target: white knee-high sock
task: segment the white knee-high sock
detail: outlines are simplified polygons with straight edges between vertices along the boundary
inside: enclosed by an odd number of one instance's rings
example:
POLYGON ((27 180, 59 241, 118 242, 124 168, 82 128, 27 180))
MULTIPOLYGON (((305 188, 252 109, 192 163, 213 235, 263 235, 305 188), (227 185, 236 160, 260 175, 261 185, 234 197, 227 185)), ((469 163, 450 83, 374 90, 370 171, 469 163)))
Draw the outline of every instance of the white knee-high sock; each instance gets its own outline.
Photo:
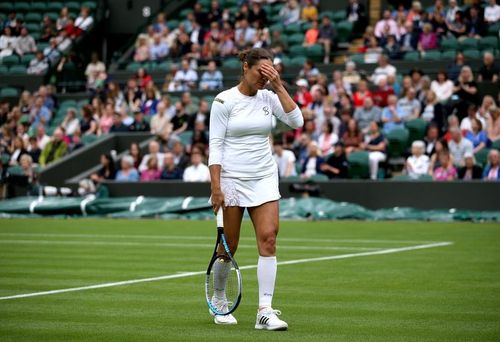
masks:
POLYGON ((225 290, 227 282, 228 274, 231 268, 232 264, 229 262, 221 258, 221 259, 216 260, 213 266, 214 277, 213 282, 214 280, 214 294, 216 298, 222 299, 226 298, 225 294, 225 290))
POLYGON ((276 256, 267 257, 259 256, 257 268, 257 272, 259 291, 259 307, 271 307, 275 284, 276 275, 277 271, 277 261, 276 256))

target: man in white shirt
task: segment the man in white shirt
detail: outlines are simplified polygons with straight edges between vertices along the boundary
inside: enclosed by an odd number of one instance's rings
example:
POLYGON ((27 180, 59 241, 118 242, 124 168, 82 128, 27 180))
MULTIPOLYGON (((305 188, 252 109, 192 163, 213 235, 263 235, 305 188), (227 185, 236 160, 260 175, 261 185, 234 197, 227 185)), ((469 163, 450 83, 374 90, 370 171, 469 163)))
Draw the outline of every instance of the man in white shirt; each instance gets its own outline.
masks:
POLYGON ((425 145, 423 141, 414 141, 412 144, 412 156, 408 157, 405 166, 406 171, 408 175, 412 178, 417 178, 428 173, 429 165, 429 157, 424 154, 425 149, 425 145))
POLYGON ((215 90, 223 88, 223 76, 221 72, 217 68, 215 61, 210 61, 208 64, 208 69, 202 75, 199 87, 201 91, 202 90, 215 90))
POLYGON ((249 26, 248 20, 243 18, 240 22, 240 26, 235 32, 235 41, 239 43, 242 39, 245 43, 249 43, 253 42, 254 36, 255 38, 256 31, 253 27, 249 26))
POLYGON ((169 136, 172 130, 172 125, 170 122, 170 118, 167 111, 165 103, 163 101, 159 101, 157 107, 157 113, 151 118, 150 127, 152 134, 160 135, 164 140, 168 140, 168 136, 169 136))
POLYGON ((377 38, 383 37, 382 36, 385 30, 386 24, 389 28, 389 33, 390 35, 399 36, 399 34, 397 24, 395 20, 391 17, 391 13, 389 10, 385 10, 383 14, 383 18, 379 21, 377 23, 375 27, 374 33, 377 38))
POLYGON ((17 38, 15 46, 15 50, 18 55, 22 56, 25 54, 30 53, 34 53, 36 50, 36 44, 34 39, 30 34, 29 36, 28 31, 27 29, 23 27, 20 36, 17 38))
POLYGON ((420 117, 421 106, 420 102, 416 98, 416 91, 413 87, 407 90, 407 95, 399 100, 398 100, 397 104, 397 108, 400 113, 400 117, 404 117, 404 121, 408 121, 420 117))
POLYGON ((295 167, 295 163, 296 159, 294 153, 291 151, 284 149, 281 141, 274 141, 274 157, 278 166, 278 170, 281 178, 284 178, 297 175, 295 167))
POLYGON ((174 77, 175 91, 188 91, 191 89, 195 88, 198 77, 196 71, 190 68, 189 61, 188 59, 182 59, 181 69, 177 71, 174 77))
POLYGON ((500 20, 500 5, 496 4, 496 0, 489 0, 489 4, 485 7, 484 12, 484 20, 490 25, 495 23, 500 20))
POLYGON ((90 9, 84 6, 81 9, 80 16, 76 19, 75 24, 75 26, 79 28, 83 31, 88 31, 91 27, 92 26, 94 21, 92 17, 89 15, 90 9))
POLYGON ((99 61, 97 53, 93 52, 91 56, 91 61, 87 66, 85 72, 86 77, 87 75, 87 86, 91 89, 95 89, 95 83, 100 72, 104 72, 106 71, 106 67, 104 63, 100 61, 99 61))
POLYGON ((164 161, 164 154, 160 152, 160 146, 158 142, 156 141, 151 141, 149 144, 148 148, 149 150, 149 154, 146 154, 143 158, 139 167, 139 171, 142 172, 148 169, 148 162, 151 157, 151 155, 155 155, 158 161, 158 170, 162 170, 163 169, 164 161))
POLYGON ((464 166, 464 157, 466 153, 473 153, 473 143, 469 140, 462 137, 462 133, 458 127, 454 127, 450 128, 451 138, 452 138, 448 144, 450 153, 453 158, 453 161, 456 166, 460 167, 464 166))
POLYGON ((381 55, 379 58, 378 62, 378 66, 374 71, 372 75, 371 79, 374 84, 378 85, 381 79, 387 79, 388 76, 393 75, 391 76, 396 76, 397 70, 394 66, 389 64, 388 61, 388 57, 385 55, 381 55))
POLYGON ((36 136, 38 147, 41 149, 39 150, 43 150, 50 140, 50 138, 46 133, 45 127, 42 125, 38 125, 37 130, 36 136))
POLYGON ((187 182, 210 182, 210 174, 208 166, 202 163, 202 155, 198 151, 194 151, 191 156, 191 166, 187 167, 184 172, 183 176, 183 180, 187 182))

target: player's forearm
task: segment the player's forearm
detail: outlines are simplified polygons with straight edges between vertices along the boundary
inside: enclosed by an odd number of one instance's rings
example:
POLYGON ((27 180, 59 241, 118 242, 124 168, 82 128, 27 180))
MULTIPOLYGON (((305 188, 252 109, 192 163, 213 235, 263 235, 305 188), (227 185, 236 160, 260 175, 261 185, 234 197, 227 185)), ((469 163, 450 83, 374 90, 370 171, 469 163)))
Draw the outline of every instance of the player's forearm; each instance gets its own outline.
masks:
POLYGON ((211 182, 211 187, 212 191, 215 190, 220 190, 220 179, 221 169, 221 165, 217 164, 213 164, 215 165, 210 165, 209 167, 211 182))
POLYGON ((294 110, 297 106, 297 105, 290 96, 284 86, 282 84, 274 89, 277 95, 285 113, 288 113, 294 110))

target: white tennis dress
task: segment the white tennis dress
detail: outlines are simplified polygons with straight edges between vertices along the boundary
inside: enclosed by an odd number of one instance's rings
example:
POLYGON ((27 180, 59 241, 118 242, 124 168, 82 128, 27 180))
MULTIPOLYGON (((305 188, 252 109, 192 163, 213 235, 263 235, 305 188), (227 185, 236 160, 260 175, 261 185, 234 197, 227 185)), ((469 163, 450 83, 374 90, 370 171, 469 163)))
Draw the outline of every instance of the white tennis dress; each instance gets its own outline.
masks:
POLYGON ((259 90, 255 96, 247 96, 241 93, 236 86, 218 94, 212 104, 210 120, 209 165, 221 165, 221 189, 225 197, 225 204, 229 206, 252 207, 271 201, 278 200, 280 196, 278 184, 278 170, 277 165, 272 155, 269 136, 273 127, 273 116, 295 129, 304 125, 301 110, 297 107, 289 113, 285 113, 276 94, 268 90, 259 90))

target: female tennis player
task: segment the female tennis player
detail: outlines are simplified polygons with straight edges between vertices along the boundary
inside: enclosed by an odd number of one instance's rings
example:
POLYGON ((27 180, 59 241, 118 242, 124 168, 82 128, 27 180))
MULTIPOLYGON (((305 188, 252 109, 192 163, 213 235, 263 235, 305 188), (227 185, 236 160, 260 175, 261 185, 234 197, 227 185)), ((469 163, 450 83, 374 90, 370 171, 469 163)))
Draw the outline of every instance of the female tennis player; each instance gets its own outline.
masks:
MULTIPOLYGON (((269 137, 273 124, 273 116, 294 129, 303 126, 303 117, 301 111, 283 86, 278 73, 273 66, 273 57, 266 49, 254 48, 240 53, 243 74, 240 83, 236 86, 218 94, 212 104, 210 120, 209 163, 211 179, 211 201, 214 213, 223 208, 225 233, 232 255, 236 252, 239 240, 241 223, 245 208, 247 208, 255 230, 259 255, 257 270, 259 293, 259 304, 255 328, 267 330, 287 330, 288 324, 276 316, 282 313, 272 308, 272 302, 277 271, 276 244, 279 222, 279 206, 278 169, 272 155, 269 137), (263 88, 270 82, 274 92, 263 88)), ((233 315, 219 315, 214 318, 216 324, 237 324, 233 315)), ((213 271, 216 279, 225 276, 224 265, 213 271)), ((215 304, 221 307, 227 306, 223 295, 221 298, 214 298, 215 304)), ((225 267, 231 267, 228 262, 225 267)), ((224 279, 219 280, 224 284, 224 279)))

